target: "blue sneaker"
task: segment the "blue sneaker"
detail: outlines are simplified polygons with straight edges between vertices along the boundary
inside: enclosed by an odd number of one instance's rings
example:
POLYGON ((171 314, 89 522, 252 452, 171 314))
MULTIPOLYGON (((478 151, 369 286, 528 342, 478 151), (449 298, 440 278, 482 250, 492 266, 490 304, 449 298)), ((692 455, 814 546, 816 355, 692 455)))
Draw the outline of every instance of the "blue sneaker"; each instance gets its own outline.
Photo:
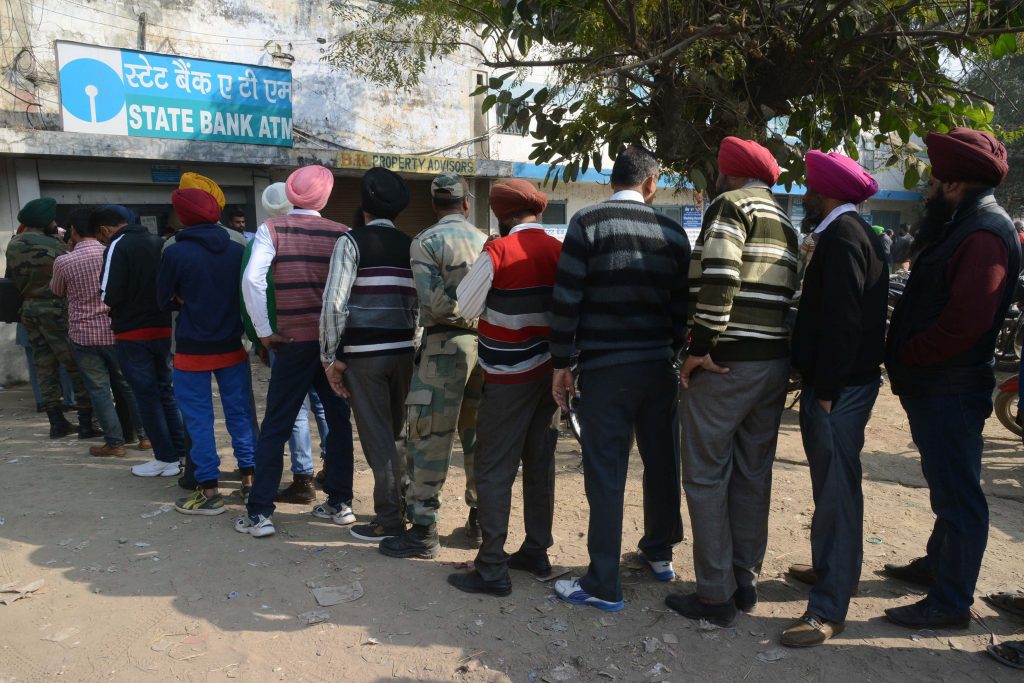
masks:
POLYGON ((555 582, 555 592, 565 602, 575 605, 589 605, 605 611, 612 612, 621 611, 624 607, 624 600, 615 602, 603 600, 592 596, 580 587, 579 579, 563 579, 555 582))
POLYGON ((657 561, 648 559, 642 551, 638 551, 638 559, 649 566, 657 580, 666 582, 674 579, 676 575, 671 561, 657 561))

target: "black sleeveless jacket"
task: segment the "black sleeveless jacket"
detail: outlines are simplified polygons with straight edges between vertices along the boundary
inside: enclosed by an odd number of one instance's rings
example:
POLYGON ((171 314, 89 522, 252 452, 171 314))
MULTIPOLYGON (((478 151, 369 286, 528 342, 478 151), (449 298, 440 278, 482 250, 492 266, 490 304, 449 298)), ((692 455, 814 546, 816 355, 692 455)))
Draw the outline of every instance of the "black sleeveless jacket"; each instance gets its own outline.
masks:
POLYGON ((942 395, 994 390, 993 354, 997 337, 1012 298, 1021 261, 1020 244, 1011 220, 995 199, 993 190, 986 190, 960 206, 947 228, 947 237, 939 243, 927 248, 916 258, 905 290, 893 313, 886 349, 886 366, 894 393, 903 396, 926 395, 942 395), (998 236, 1005 244, 1008 256, 1007 276, 999 306, 989 328, 972 348, 939 365, 910 367, 900 361, 901 348, 908 340, 932 326, 940 316, 951 297, 946 276, 947 263, 964 240, 978 231, 988 231, 998 236))

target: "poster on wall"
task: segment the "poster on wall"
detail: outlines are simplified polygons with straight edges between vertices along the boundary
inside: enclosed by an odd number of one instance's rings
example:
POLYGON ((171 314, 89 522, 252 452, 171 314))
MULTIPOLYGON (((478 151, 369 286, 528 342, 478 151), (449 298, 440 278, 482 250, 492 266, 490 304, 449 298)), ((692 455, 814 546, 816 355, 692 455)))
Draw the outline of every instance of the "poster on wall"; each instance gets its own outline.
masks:
POLYGON ((289 70, 98 46, 62 41, 56 41, 61 118, 63 130, 71 132, 286 146, 292 146, 292 78, 289 70))

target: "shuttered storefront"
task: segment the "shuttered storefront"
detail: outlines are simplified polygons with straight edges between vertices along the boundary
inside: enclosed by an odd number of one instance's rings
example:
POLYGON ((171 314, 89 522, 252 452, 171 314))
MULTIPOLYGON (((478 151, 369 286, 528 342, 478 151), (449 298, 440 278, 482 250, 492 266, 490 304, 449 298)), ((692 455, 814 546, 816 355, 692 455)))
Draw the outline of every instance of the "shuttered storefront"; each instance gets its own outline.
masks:
MULTIPOLYGON (((414 236, 437 221, 431 205, 430 190, 430 179, 420 180, 411 180, 406 177, 405 181, 410 191, 410 204, 397 218, 395 222, 397 227, 410 236, 414 236)), ((356 209, 360 206, 361 177, 336 176, 333 191, 328 203, 321 213, 324 217, 351 226, 356 209)))

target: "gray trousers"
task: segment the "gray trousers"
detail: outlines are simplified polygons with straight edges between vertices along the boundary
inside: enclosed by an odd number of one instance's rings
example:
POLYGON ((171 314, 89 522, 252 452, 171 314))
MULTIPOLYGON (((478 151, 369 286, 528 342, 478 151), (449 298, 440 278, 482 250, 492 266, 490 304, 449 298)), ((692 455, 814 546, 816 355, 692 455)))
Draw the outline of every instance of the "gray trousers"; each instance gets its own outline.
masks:
POLYGON ((751 586, 756 584, 766 549, 773 466, 790 365, 788 358, 774 360, 720 363, 731 371, 725 375, 698 370, 691 378, 689 389, 681 391, 680 412, 682 440, 682 481, 692 526, 694 562, 698 596, 709 601, 724 602, 731 600, 738 585, 751 586))
POLYGON ((385 526, 401 525, 403 519, 402 500, 402 483, 405 472, 405 452, 401 444, 405 430, 406 412, 405 401, 409 390, 414 364, 413 353, 380 356, 358 357, 347 360, 348 367, 344 374, 344 381, 351 394, 350 402, 354 415, 361 447, 374 476, 374 509, 377 522, 385 526))
POLYGON ((523 511, 526 538, 520 551, 540 559, 553 543, 552 534, 555 476, 554 453, 558 436, 554 421, 557 408, 551 393, 552 374, 550 370, 527 382, 515 384, 484 383, 478 412, 476 461, 477 513, 483 540, 475 561, 475 568, 485 580, 500 580, 508 577, 507 558, 504 547, 508 532, 512 492, 520 461, 522 465, 523 511))

